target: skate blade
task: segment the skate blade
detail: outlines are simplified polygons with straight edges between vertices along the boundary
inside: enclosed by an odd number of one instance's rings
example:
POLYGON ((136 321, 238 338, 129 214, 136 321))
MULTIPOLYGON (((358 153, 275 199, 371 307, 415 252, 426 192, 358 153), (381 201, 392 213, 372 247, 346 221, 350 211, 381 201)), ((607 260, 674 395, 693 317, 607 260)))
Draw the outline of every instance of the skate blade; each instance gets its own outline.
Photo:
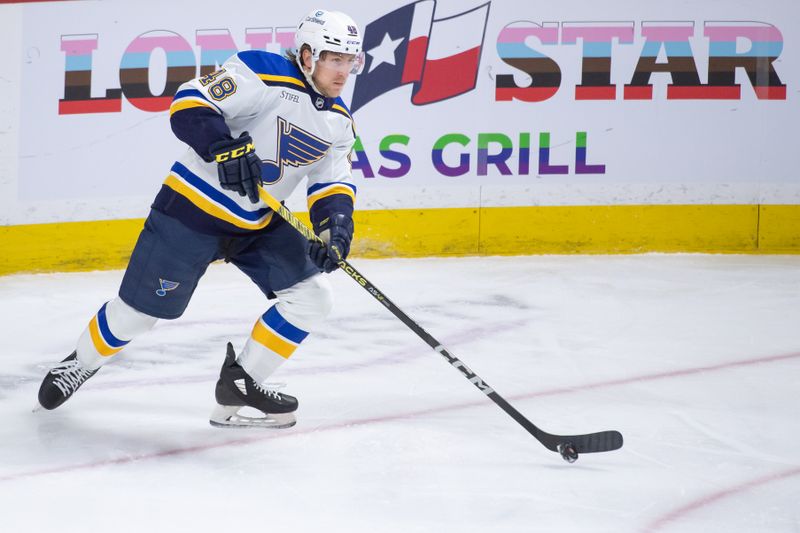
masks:
POLYGON ((277 414, 266 414, 262 417, 251 417, 238 414, 238 411, 243 407, 237 406, 229 406, 217 405, 210 416, 209 422, 213 427, 230 428, 262 428, 279 429, 293 427, 296 423, 296 419, 293 413, 277 414))

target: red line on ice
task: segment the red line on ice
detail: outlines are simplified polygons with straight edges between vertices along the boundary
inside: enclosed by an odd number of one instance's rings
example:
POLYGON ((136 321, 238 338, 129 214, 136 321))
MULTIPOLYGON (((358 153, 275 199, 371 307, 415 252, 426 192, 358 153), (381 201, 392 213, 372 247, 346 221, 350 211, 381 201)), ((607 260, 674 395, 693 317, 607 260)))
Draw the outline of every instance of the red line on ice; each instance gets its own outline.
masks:
MULTIPOLYGON (((253 443, 315 432, 330 431, 356 426, 361 426, 470 408, 490 405, 484 398, 471 402, 417 411, 364 419, 347 421, 326 426, 296 430, 283 430, 279 433, 260 435, 217 443, 179 448, 108 460, 18 473, 0 476, 0 482, 53 474, 98 468, 104 466, 129 464, 138 461, 161 458, 211 450, 228 446, 248 445, 253 443)), ((788 354, 750 359, 699 367, 648 374, 569 387, 558 388, 531 393, 507 396, 511 399, 525 399, 571 393, 641 382, 670 378, 766 363, 777 362, 800 358, 800 352, 788 354)), ((800 469, 796 469, 783 477, 800 473, 800 469)), ((755 485, 773 480, 756 480, 755 485)), ((745 486, 732 492, 749 488, 745 486)), ((718 499, 728 494, 724 494, 711 500, 718 499)))
POLYGON ((533 393, 517 395, 513 398, 522 399, 555 395, 603 388, 621 385, 685 376, 754 365, 777 362, 800 358, 800 352, 794 353, 735 361, 705 366, 672 370, 604 381, 541 391, 533 393))
POLYGON ((662 516, 649 524, 643 531, 649 532, 656 531, 678 520, 684 516, 703 507, 713 504, 720 500, 772 482, 780 481, 793 476, 800 475, 800 467, 796 467, 785 471, 775 473, 755 479, 706 495, 677 508, 662 516))
MULTIPOLYGON (((262 430, 252 429, 259 433, 250 437, 236 439, 215 443, 177 448, 154 452, 74 465, 69 465, 0 476, 0 482, 17 480, 51 474, 57 474, 92 469, 107 466, 129 464, 144 460, 156 459, 206 451, 225 447, 246 445, 269 440, 325 431, 337 430, 349 427, 362 426, 413 417, 471 406, 471 404, 464 406, 455 406, 356 420, 346 421, 331 425, 294 430, 275 430, 275 432, 263 433, 270 430, 262 430)), ((221 431, 250 431, 247 429, 231 429, 221 431)))

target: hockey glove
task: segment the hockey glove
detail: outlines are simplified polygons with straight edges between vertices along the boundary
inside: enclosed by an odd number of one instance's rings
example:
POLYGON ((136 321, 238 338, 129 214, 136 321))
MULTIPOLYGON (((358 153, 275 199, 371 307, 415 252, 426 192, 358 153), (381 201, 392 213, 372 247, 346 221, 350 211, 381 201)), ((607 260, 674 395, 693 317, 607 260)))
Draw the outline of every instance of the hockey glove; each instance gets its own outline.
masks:
POLYGON ((354 224, 352 218, 345 214, 334 214, 321 222, 318 227, 314 228, 316 233, 325 244, 317 241, 310 242, 309 255, 312 261, 321 272, 329 273, 338 268, 338 262, 347 258, 349 253, 354 229, 354 224))
POLYGON ((255 203, 259 202, 258 186, 262 184, 262 162, 256 154, 252 139, 247 132, 243 132, 238 139, 228 139, 211 144, 209 148, 209 152, 218 164, 218 178, 223 189, 236 192, 241 196, 247 196, 251 202, 255 203))

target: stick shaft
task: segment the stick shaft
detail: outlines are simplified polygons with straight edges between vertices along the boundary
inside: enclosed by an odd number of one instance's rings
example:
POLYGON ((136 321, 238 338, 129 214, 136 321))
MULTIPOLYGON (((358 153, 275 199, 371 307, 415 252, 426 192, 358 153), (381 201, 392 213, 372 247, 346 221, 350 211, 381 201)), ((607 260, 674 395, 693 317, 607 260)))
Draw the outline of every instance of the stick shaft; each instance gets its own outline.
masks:
MULTIPOLYGON (((618 432, 604 432, 593 434, 564 437, 550 434, 540 429, 512 406, 458 358, 451 354, 443 345, 396 305, 345 259, 340 259, 338 263, 339 267, 433 349, 455 368, 469 381, 540 442, 551 451, 557 451, 557 446, 565 439, 570 439, 575 442, 578 449, 583 452, 606 451, 619 448, 622 444, 622 439, 618 432)), ((287 208, 262 188, 258 189, 262 200, 285 220, 310 241, 322 242, 319 237, 287 208)))
MULTIPOLYGON (((453 355, 436 339, 403 311, 389 298, 347 261, 343 259, 339 261, 340 268, 377 300, 435 351, 462 373, 464 377, 490 398, 507 413, 532 434, 538 437, 542 432, 522 415, 497 393, 465 364, 459 359, 453 355)), ((287 208, 268 193, 261 187, 259 191, 262 200, 298 231, 308 239, 314 241, 320 241, 319 237, 287 208)))

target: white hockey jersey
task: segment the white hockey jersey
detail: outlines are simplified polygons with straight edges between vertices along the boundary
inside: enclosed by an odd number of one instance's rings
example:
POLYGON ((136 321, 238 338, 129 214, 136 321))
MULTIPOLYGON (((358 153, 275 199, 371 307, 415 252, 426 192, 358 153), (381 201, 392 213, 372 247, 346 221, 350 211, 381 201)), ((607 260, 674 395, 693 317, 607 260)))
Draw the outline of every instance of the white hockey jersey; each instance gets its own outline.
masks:
POLYGON ((355 200, 356 188, 353 182, 350 157, 355 140, 355 132, 350 112, 340 99, 324 98, 310 88, 297 66, 286 58, 263 51, 245 51, 232 56, 217 72, 184 83, 177 92, 170 109, 173 131, 192 147, 175 162, 152 207, 174 217, 203 232, 224 235, 245 233, 266 228, 274 214, 263 202, 253 203, 247 198, 221 188, 218 180, 217 165, 207 154, 207 145, 220 140, 220 129, 227 127, 234 139, 247 130, 253 139, 256 154, 262 161, 264 187, 279 200, 286 200, 306 175, 308 206, 313 215, 315 209, 332 201, 348 204, 351 211, 355 200))

